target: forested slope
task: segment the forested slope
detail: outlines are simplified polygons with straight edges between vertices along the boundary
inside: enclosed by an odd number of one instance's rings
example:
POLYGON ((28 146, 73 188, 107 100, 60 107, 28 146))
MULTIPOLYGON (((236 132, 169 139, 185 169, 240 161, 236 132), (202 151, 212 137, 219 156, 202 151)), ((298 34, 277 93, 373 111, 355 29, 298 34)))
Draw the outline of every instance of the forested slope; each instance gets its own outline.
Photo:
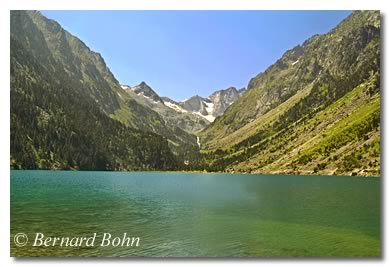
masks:
MULTIPOLYGON (((176 157, 169 148, 167 139, 140 126, 147 120, 138 116, 139 113, 133 112, 133 116, 138 118, 131 123, 125 124, 111 118, 112 114, 121 109, 121 105, 128 104, 131 99, 123 99, 127 94, 121 89, 100 55, 89 50, 82 42, 63 30, 57 23, 46 19, 39 12, 29 11, 11 11, 11 53, 10 57, 11 71, 11 164, 12 168, 35 169, 82 169, 105 170, 132 169, 175 169, 178 165, 176 157)), ((144 107, 133 102, 132 109, 138 112, 144 107)))

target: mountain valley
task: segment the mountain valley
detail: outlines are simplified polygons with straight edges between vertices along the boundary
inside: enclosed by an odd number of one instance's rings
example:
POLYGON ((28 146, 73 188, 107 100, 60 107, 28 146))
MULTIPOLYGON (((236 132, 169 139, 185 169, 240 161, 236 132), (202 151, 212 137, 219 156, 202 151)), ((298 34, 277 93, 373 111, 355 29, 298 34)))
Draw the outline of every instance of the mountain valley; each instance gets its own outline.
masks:
POLYGON ((172 170, 250 173, 345 175, 380 176, 380 13, 376 11, 355 11, 330 32, 314 36, 284 53, 276 62, 250 80, 246 88, 238 89, 234 87, 215 91, 207 97, 196 95, 182 101, 173 100, 166 96, 161 96, 145 82, 135 85, 122 85, 107 66, 102 56, 92 50, 82 41, 62 28, 58 23, 45 17, 38 11, 11 11, 11 169, 135 170, 172 170))

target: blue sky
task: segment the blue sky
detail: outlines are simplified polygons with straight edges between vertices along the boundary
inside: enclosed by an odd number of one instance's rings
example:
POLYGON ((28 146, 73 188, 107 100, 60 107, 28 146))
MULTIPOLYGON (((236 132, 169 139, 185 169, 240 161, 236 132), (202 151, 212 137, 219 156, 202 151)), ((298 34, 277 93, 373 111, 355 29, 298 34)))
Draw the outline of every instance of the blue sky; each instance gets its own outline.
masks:
POLYGON ((303 42, 314 34, 326 33, 352 12, 349 11, 42 11, 44 15, 59 22, 67 30, 81 39, 93 50, 100 53, 115 76, 121 83, 132 86, 144 81, 162 96, 168 96, 176 100, 181 100, 194 95, 209 96, 213 91, 233 86, 239 88, 246 87, 250 79, 276 61, 287 50, 303 42))

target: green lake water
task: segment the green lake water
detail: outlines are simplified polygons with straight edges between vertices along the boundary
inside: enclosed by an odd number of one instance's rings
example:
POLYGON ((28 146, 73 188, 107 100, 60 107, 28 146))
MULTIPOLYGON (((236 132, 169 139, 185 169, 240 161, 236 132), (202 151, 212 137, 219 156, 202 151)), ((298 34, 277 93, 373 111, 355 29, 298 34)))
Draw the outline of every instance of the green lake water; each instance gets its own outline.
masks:
POLYGON ((146 172, 11 171, 11 256, 148 256, 153 257, 176 256, 183 257, 234 256, 238 257, 275 256, 380 256, 380 210, 380 178, 276 175, 211 174, 146 172), (113 237, 125 234, 140 238, 139 247, 85 247, 32 247, 34 233, 42 233, 46 236, 59 237, 89 236, 93 234, 111 233, 113 237), (18 233, 25 233, 30 240, 24 247, 16 247, 13 236, 18 233))

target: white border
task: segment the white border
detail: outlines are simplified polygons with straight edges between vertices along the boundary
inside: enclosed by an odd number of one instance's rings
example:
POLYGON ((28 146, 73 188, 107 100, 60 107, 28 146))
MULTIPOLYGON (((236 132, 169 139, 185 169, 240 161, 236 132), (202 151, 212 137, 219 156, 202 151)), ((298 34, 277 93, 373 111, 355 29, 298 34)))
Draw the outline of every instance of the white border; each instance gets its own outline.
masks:
POLYGON ((364 1, 360 0, 270 0, 179 0, 94 0, 59 0, 55 1, 51 0, 36 0, 32 1, 26 0, 15 0, 11 1, 7 1, 8 7, 11 9, 76 9, 92 10, 138 9, 173 10, 189 9, 204 10, 212 9, 219 10, 241 10, 252 9, 275 10, 305 10, 322 9, 331 10, 344 9, 348 10, 353 9, 379 9, 383 8, 383 1, 377 0, 364 1))
POLYGON ((280 266, 287 264, 300 266, 314 263, 320 265, 367 266, 389 264, 385 256, 390 254, 386 244, 389 239, 384 223, 388 221, 389 207, 388 198, 385 192, 389 192, 386 180, 388 161, 383 152, 388 150, 388 144, 385 139, 386 127, 389 123, 388 109, 384 103, 390 103, 389 95, 386 91, 385 77, 389 77, 389 71, 384 62, 388 63, 389 55, 384 49, 389 35, 389 30, 387 26, 387 15, 389 11, 386 1, 376 0, 138 0, 11 0, 1 0, 0 23, 0 34, 2 38, 0 44, 0 71, 1 75, 0 98, 0 124, 1 128, 0 145, 1 150, 0 157, 1 174, 0 195, 1 200, 0 233, 0 260, 1 266, 8 266, 12 264, 42 265, 59 263, 63 266, 74 265, 74 266, 91 265, 131 264, 137 266, 146 264, 151 265, 163 264, 168 266, 185 264, 194 265, 214 265, 222 266, 234 264, 251 265, 265 263, 280 266), (9 199, 10 195, 9 190, 9 112, 10 108, 9 97, 9 11, 13 9, 21 9, 54 10, 58 9, 75 10, 79 9, 90 10, 120 9, 151 10, 181 10, 185 9, 206 10, 249 10, 253 9, 272 10, 334 10, 343 9, 347 10, 360 9, 380 9, 382 14, 382 66, 381 70, 382 84, 382 169, 383 201, 383 223, 382 227, 383 233, 383 250, 384 260, 371 261, 365 260, 314 260, 310 259, 298 260, 269 260, 265 259, 237 260, 185 260, 157 260, 91 259, 59 259, 43 260, 39 259, 21 260, 16 260, 9 257, 9 213, 9 199))

